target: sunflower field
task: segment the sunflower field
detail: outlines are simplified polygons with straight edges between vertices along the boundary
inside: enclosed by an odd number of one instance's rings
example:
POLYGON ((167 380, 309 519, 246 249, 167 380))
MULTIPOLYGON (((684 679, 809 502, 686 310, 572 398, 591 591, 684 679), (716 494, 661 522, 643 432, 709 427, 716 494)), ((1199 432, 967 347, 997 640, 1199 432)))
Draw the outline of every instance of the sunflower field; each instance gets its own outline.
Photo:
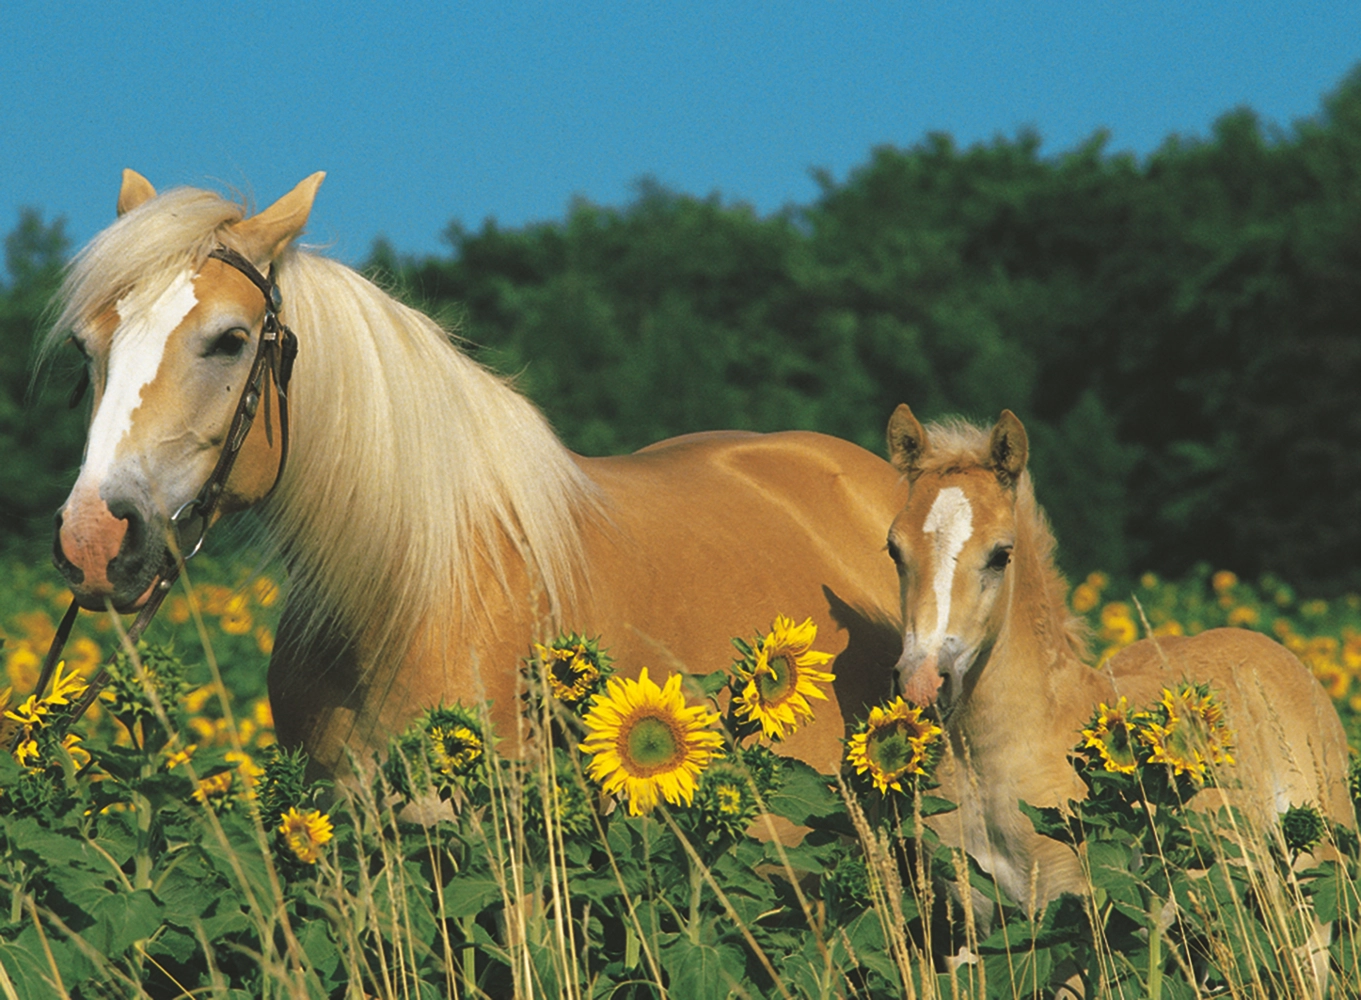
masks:
MULTIPOLYGON (((477 705, 437 705, 393 738, 382 761, 354 761, 355 779, 331 785, 309 774, 305 754, 276 746, 263 686, 282 598, 268 568, 201 562, 170 599, 143 643, 119 653, 90 712, 73 726, 70 713, 126 622, 82 614, 52 684, 32 690, 67 597, 48 572, 11 567, 0 603, 5 672, 0 777, 0 875, 10 906, 0 916, 0 997, 297 998, 574 997, 1023 997, 1074 989, 1089 997, 1309 996, 1325 960, 1333 997, 1361 994, 1361 922, 1356 839, 1304 805, 1284 813, 1278 830, 1250 837, 1227 810, 1214 816, 1182 805, 1231 761, 1232 724, 1211 690, 1182 684, 1150 706, 1097 706, 1071 757, 1090 794, 1073 816, 1029 807, 1037 831, 1080 848, 1091 863, 1091 893, 1038 907, 1008 898, 969 857, 938 842, 930 819, 952 809, 931 780, 944 748, 939 720, 901 699, 888 700, 850 727, 841 775, 825 776, 779 754, 779 743, 820 711, 835 665, 796 608, 734 639, 731 668, 701 677, 614 670, 608 638, 567 632, 524 651, 524 708, 536 749, 520 760, 501 755, 477 705), (1168 736, 1181 719, 1197 727, 1204 758, 1178 757, 1168 736), (1321 862, 1300 872, 1293 862, 1322 843, 1321 862), (1330 942, 1315 937, 1315 920, 1333 924, 1330 942)), ((1354 737, 1361 708, 1361 600, 1302 601, 1280 580, 1247 583, 1207 568, 1175 583, 1148 575, 1123 588, 1094 573, 1071 590, 1072 607, 1088 618, 1099 658, 1146 634, 1181 634, 1223 625, 1263 629, 1297 652, 1328 690, 1354 737)))

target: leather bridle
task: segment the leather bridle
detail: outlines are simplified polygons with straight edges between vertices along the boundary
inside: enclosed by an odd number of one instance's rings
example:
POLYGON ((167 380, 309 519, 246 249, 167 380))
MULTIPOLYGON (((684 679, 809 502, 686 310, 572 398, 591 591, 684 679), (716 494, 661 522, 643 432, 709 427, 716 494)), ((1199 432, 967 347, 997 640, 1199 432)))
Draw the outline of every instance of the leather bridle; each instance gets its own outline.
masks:
MULTIPOLYGON (((169 520, 176 537, 176 545, 168 547, 151 594, 127 632, 127 643, 133 646, 159 609, 179 575, 185 562, 198 553, 238 456, 263 400, 266 439, 272 447, 273 435, 268 383, 272 383, 278 407, 280 438, 280 459, 275 479, 265 497, 272 495, 282 477, 289 452, 289 416, 287 390, 298 349, 298 337, 278 318, 283 299, 272 272, 265 277, 249 259, 232 249, 221 245, 207 255, 236 269, 255 285, 265 298, 265 313, 254 360, 236 407, 216 465, 194 498, 182 505, 169 520)), ((74 599, 61 622, 47 654, 34 694, 41 697, 51 677, 80 607, 74 599)), ((113 660, 113 654, 93 677, 66 724, 73 724, 90 707, 109 677, 105 666, 113 660)))

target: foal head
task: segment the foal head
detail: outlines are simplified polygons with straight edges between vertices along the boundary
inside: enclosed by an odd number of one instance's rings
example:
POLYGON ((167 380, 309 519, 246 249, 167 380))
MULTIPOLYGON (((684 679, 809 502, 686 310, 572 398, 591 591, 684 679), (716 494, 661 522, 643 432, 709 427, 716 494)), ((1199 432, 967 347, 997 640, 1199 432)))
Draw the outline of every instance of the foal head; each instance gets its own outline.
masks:
POLYGON ((911 486, 907 504, 895 519, 888 534, 888 550, 898 569, 903 606, 904 648, 896 667, 903 695, 920 704, 958 698, 971 668, 997 636, 1005 603, 998 600, 1008 585, 1008 570, 1017 533, 1016 488, 1026 464, 1028 445, 1023 425, 1010 411, 1005 411, 986 439, 958 427, 933 428, 940 441, 928 436, 907 405, 899 405, 888 425, 888 443, 891 460, 911 486))
MULTIPOLYGON (((174 514, 195 497, 214 469, 256 353, 266 308, 262 290, 236 268, 208 255, 217 245, 233 248, 265 274, 305 224, 322 174, 315 174, 270 208, 246 220, 238 207, 205 192, 179 190, 158 198, 152 186, 136 172, 125 171, 117 206, 119 219, 76 258, 63 290, 65 309, 59 322, 84 358, 94 398, 83 464, 72 491, 56 517, 54 560, 83 607, 100 609, 107 600, 122 612, 144 604, 164 561, 174 514), (133 273, 129 260, 144 259, 146 273, 133 273)), ((267 494, 279 471, 282 441, 277 428, 267 435, 256 420, 225 485, 217 514, 247 507, 267 494)))

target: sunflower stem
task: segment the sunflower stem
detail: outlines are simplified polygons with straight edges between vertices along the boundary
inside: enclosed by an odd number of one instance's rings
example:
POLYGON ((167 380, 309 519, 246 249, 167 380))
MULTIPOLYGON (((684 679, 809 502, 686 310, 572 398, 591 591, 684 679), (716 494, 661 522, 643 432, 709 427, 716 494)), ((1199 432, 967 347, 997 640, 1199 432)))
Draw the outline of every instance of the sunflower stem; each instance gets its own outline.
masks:
MULTIPOLYGON (((151 837, 153 816, 150 800, 142 793, 136 790, 132 795, 132 805, 137 827, 137 845, 135 859, 133 889, 149 889, 151 885, 151 875, 153 867, 153 860, 151 856, 151 837)), ((140 776, 144 784, 153 775, 155 770, 154 763, 145 755, 140 768, 140 776)))
POLYGON ((625 923, 625 930, 626 937, 625 944, 625 969, 632 970, 638 966, 640 957, 640 941, 631 923, 625 923))
POLYGON ((1161 942, 1162 932, 1159 907, 1155 906, 1149 910, 1150 921, 1148 951, 1147 997, 1151 1000, 1160 1000, 1163 974, 1163 966, 1161 942))
POLYGON ((699 909, 703 884, 698 859, 691 858, 689 865, 690 883, 690 903, 688 925, 688 937, 692 944, 698 945, 700 941, 700 930, 699 909))
POLYGON ((475 949, 471 943, 473 939, 473 926, 475 918, 470 915, 460 918, 460 929, 466 944, 462 951, 461 971, 465 991, 470 998, 476 994, 475 949))

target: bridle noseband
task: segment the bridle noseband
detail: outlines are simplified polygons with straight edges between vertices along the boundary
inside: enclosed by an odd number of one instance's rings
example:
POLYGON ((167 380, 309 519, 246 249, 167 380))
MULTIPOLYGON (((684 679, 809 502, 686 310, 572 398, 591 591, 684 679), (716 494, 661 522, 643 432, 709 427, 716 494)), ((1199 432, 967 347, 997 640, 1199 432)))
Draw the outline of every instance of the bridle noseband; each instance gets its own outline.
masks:
MULTIPOLYGON (((275 480, 262 499, 271 496, 282 478, 289 451, 289 416, 287 391, 298 350, 298 338, 278 317, 283 299, 272 272, 267 278, 241 253, 220 245, 207 255, 236 269, 259 289, 265 300, 265 312, 255 358, 239 398, 217 462, 196 496, 181 506, 169 520, 178 544, 168 549, 151 594, 126 634, 128 643, 135 644, 160 607, 178 577, 184 563, 199 552, 237 458, 263 399, 266 438, 271 446, 274 442, 267 382, 272 382, 279 412, 280 458, 275 480)), ((40 698, 49 681, 73 625, 79 605, 73 600, 58 628, 34 692, 40 698)), ((101 665, 66 724, 77 721, 95 700, 108 678, 106 667, 101 665)))

